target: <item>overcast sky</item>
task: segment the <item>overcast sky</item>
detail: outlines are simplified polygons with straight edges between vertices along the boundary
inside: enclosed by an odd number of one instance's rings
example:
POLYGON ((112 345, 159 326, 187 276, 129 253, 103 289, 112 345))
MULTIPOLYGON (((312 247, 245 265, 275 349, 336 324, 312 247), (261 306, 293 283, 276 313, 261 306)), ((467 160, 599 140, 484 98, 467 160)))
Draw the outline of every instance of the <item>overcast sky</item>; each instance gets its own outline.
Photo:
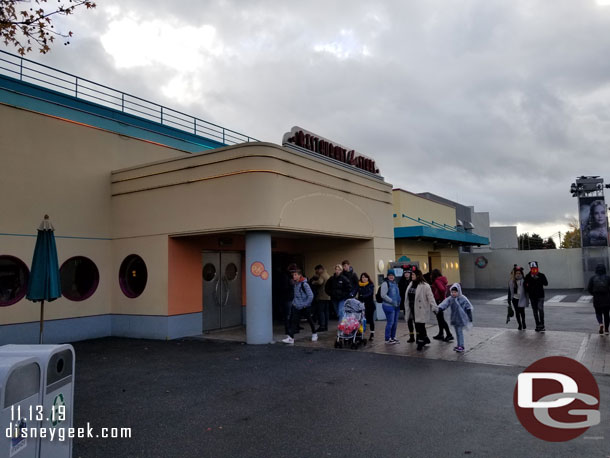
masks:
POLYGON ((429 191, 491 213, 492 225, 519 225, 519 232, 536 231, 545 237, 567 228, 568 217, 576 215, 576 202, 569 193, 569 186, 577 175, 600 175, 609 180, 610 112, 610 4, 610 0, 535 0, 303 1, 99 0, 95 11, 80 11, 59 26, 75 33, 69 46, 56 45, 49 55, 30 54, 30 58, 264 140, 278 143, 294 124, 373 157, 388 182, 413 192, 429 191))

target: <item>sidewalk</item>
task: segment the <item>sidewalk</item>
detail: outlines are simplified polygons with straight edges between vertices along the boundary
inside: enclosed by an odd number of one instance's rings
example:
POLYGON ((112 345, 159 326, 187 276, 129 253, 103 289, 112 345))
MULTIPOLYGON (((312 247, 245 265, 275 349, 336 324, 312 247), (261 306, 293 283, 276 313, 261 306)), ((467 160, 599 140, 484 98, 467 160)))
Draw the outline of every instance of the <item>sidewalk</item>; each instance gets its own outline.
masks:
MULTIPOLYGON (((594 373, 610 374, 610 336, 580 332, 552 331, 537 333, 532 329, 521 331, 510 329, 476 327, 464 333, 465 339, 466 351, 461 354, 454 352, 455 341, 448 343, 436 341, 430 338, 439 331, 436 325, 427 327, 427 331, 432 343, 422 351, 416 351, 416 344, 406 343, 408 336, 408 329, 405 321, 399 321, 397 334, 400 344, 387 346, 384 341, 385 321, 377 321, 375 340, 357 350, 343 349, 334 349, 335 333, 331 331, 319 334, 318 342, 311 342, 311 334, 306 324, 305 329, 295 336, 295 345, 310 347, 331 349, 337 351, 357 351, 429 359, 498 365, 526 367, 537 360, 549 356, 566 356, 579 361, 594 373)), ((204 334, 198 338, 245 342, 245 328, 241 327, 204 334)), ((285 345, 280 341, 285 337, 282 326, 274 326, 274 339, 278 345, 285 345)))

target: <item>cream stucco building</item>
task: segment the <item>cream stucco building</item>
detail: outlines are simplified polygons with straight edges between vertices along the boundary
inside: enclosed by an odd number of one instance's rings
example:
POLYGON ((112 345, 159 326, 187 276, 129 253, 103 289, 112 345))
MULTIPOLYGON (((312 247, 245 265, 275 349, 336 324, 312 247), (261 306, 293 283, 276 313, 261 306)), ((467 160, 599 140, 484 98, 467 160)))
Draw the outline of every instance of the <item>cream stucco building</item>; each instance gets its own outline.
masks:
MULTIPOLYGON (((350 165, 335 147, 335 158, 299 147, 253 141, 248 137, 148 102, 123 94, 87 98, 82 79, 77 93, 31 81, 5 63, 0 76, 0 155, 2 169, 0 218, 0 343, 32 342, 37 337, 39 306, 24 299, 37 225, 46 213, 54 223, 64 296, 46 306, 45 342, 69 341, 113 335, 165 339, 199 334, 207 330, 246 324, 249 343, 271 342, 275 278, 290 262, 298 262, 307 273, 320 263, 330 269, 347 257, 358 272, 367 271, 374 277, 384 273, 389 261, 417 261, 425 270, 440 267, 451 281, 459 281, 457 244, 481 243, 455 231, 455 210, 401 190, 393 190, 380 174, 350 165)), ((34 68, 35 63, 10 55, 14 62, 34 68)))

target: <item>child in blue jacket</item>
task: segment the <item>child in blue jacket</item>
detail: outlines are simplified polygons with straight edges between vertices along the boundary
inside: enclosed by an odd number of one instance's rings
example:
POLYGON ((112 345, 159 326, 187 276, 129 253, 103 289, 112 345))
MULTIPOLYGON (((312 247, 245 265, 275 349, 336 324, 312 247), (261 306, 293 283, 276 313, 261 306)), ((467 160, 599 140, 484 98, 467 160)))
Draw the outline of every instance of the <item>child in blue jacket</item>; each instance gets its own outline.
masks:
POLYGON ((472 313, 473 307, 467 297, 462 294, 460 283, 454 283, 450 289, 451 295, 448 297, 438 305, 439 310, 445 310, 451 307, 450 322, 455 328, 458 344, 453 350, 459 352, 464 352, 464 346, 463 327, 472 327, 472 313))

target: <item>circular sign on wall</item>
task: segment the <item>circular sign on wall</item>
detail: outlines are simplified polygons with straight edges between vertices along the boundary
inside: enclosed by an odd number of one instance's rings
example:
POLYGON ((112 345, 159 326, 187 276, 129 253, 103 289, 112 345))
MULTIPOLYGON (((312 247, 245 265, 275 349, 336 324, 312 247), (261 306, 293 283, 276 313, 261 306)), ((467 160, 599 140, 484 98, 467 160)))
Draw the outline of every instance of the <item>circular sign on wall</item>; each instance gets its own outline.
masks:
POLYGON ((479 268, 485 268, 488 264, 488 260, 487 258, 483 256, 478 256, 475 261, 475 265, 479 268))

